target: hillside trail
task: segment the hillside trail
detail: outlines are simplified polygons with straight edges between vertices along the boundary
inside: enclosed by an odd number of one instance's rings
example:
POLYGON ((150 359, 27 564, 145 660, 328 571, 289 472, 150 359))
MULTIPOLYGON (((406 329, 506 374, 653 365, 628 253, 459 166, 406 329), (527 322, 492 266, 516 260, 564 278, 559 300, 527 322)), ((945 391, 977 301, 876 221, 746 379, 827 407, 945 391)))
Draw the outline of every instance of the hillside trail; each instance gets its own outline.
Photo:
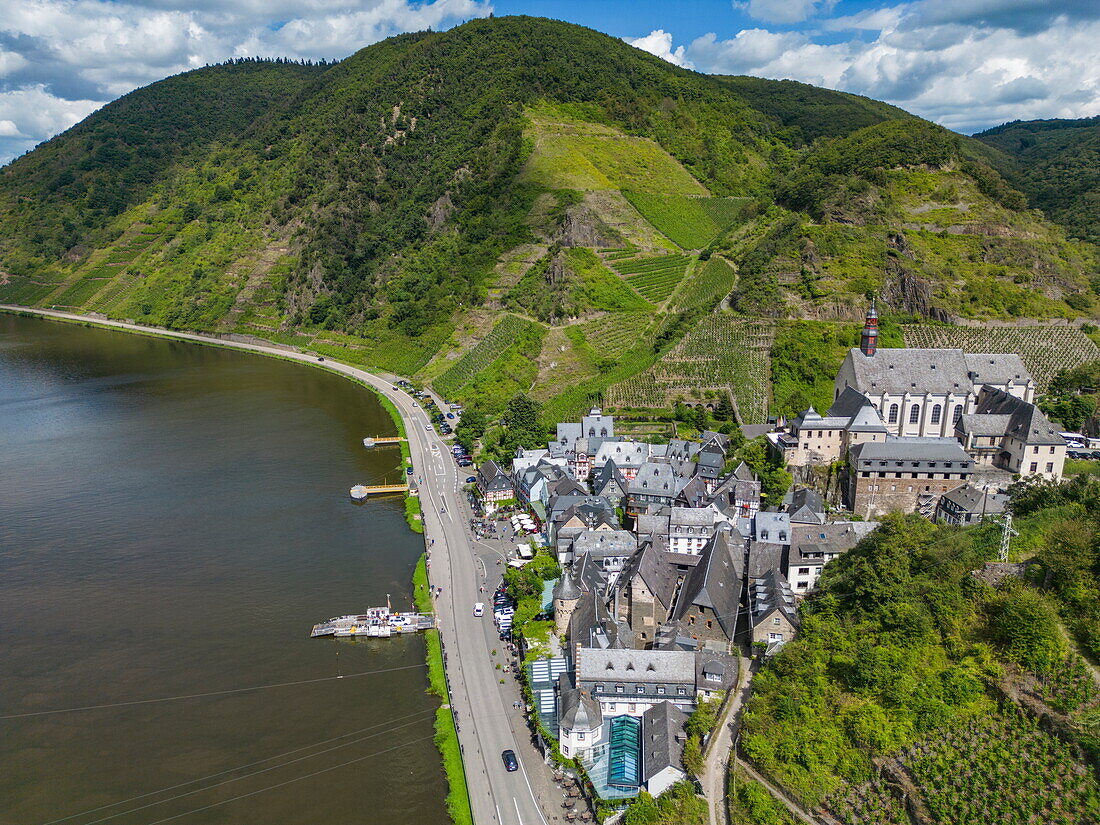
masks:
POLYGON ((704 796, 708 801, 710 825, 727 825, 727 812, 725 803, 727 770, 738 716, 751 689, 751 660, 745 657, 739 657, 739 674, 737 692, 731 701, 727 702, 722 715, 716 723, 705 753, 703 774, 700 778, 704 796))

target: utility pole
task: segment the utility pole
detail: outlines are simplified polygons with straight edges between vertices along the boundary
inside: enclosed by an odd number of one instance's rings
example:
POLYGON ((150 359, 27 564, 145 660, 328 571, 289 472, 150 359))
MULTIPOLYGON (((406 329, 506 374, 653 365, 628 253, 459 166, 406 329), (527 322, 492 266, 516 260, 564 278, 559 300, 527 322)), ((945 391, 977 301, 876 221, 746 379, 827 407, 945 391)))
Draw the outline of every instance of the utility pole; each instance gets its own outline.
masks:
POLYGON ((1018 531, 1012 528, 1012 514, 1006 511, 1002 524, 1002 529, 999 554, 999 561, 1003 563, 1008 562, 1009 558, 1010 543, 1012 536, 1018 535, 1018 531))

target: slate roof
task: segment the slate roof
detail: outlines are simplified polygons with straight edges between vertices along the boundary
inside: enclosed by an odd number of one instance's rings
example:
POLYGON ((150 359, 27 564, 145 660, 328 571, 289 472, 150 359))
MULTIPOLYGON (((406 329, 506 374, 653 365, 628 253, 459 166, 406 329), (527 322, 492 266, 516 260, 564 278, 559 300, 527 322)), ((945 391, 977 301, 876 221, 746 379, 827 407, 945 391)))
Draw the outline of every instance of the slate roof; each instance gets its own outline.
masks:
POLYGON ((735 636, 738 605, 740 599, 742 572, 740 547, 731 550, 729 533, 720 530, 707 543, 703 550, 699 562, 684 581, 671 617, 674 621, 683 619, 688 609, 695 605, 713 610, 726 636, 731 639, 735 636))
POLYGON ((701 507, 710 500, 711 496, 707 489, 706 477, 700 475, 696 475, 690 479, 681 489, 677 495, 676 501, 688 507, 701 507))
POLYGON ((651 445, 641 442, 617 442, 604 442, 596 452, 593 462, 595 466, 599 466, 611 460, 615 460, 617 467, 639 467, 648 460, 651 453, 651 445))
POLYGON ((677 683, 695 685, 695 654, 684 651, 617 649, 608 650, 582 648, 577 655, 577 680, 587 682, 677 683))
POLYGON ((679 574, 658 543, 647 542, 643 544, 640 552, 636 554, 625 569, 619 581, 625 584, 635 576, 640 577, 650 591, 666 610, 671 607, 679 574))
POLYGON ((1007 496, 993 492, 988 493, 984 490, 968 484, 947 493, 941 496, 941 502, 949 502, 955 505, 959 509, 965 512, 979 514, 984 511, 987 515, 999 514, 1004 512, 1007 502, 1007 496))
POLYGON ((956 433, 962 435, 1003 437, 1006 433, 1012 419, 1012 415, 1002 414, 975 414, 962 414, 955 426, 956 433))
POLYGON ((856 383, 855 388, 865 393, 917 394, 968 391, 984 383, 1004 383, 1025 384, 1032 379, 1019 356, 1014 354, 967 354, 960 349, 880 348, 871 356, 864 355, 859 348, 852 348, 847 357, 851 362, 856 383))
POLYGON ((961 462, 961 466, 969 467, 971 463, 970 458, 955 438, 920 437, 900 437, 888 436, 884 442, 866 442, 853 448, 851 452, 856 460, 915 461, 923 462, 932 461, 944 461, 961 462))
POLYGON ((669 519, 670 531, 674 531, 676 526, 699 526, 710 527, 714 525, 716 512, 709 508, 693 508, 672 506, 669 519))
POLYGON ((748 561, 748 575, 750 580, 762 576, 772 570, 783 569, 785 555, 787 550, 787 546, 775 543, 755 541, 750 546, 748 561))
POLYGON ((824 500, 816 491, 808 488, 800 488, 788 494, 785 498, 789 499, 787 506, 790 523, 812 523, 821 524, 825 523, 824 500))
POLYGON ((696 664, 697 672, 696 681, 697 687, 713 690, 727 690, 735 685, 738 674, 738 662, 736 657, 723 653, 709 651, 704 648, 699 651, 696 656, 696 664), (721 677, 718 681, 707 678, 708 674, 721 677))
POLYGON ((678 491, 675 474, 671 465, 652 462, 647 462, 641 466, 636 477, 629 482, 628 494, 635 495, 666 496, 673 499, 678 491))
POLYGON ((682 771, 681 765, 684 743, 683 729, 688 717, 671 703, 666 701, 655 704, 642 714, 642 778, 646 782, 670 766, 682 771))
POLYGON ((564 688, 568 683, 566 674, 562 674, 560 678, 562 687, 561 696, 561 711, 559 724, 561 728, 571 730, 577 729, 588 730, 593 730, 602 726, 603 718, 600 704, 584 691, 574 687, 564 688))
POLYGON ((620 490, 625 494, 628 484, 625 478, 614 461, 610 460, 603 465, 596 468, 592 475, 591 482, 593 490, 597 495, 602 495, 613 484, 617 484, 620 490))
POLYGON ((576 535, 572 540, 574 558, 579 558, 585 553, 595 558, 602 559, 611 556, 633 556, 637 550, 638 544, 636 536, 629 531, 623 530, 586 530, 576 535))
POLYGON ((760 577, 751 579, 749 585, 750 607, 752 614, 753 627, 756 627, 777 607, 796 629, 800 624, 794 595, 786 578, 779 570, 773 570, 760 577))
POLYGON ((783 512, 759 511, 753 519, 753 539, 757 541, 774 542, 782 544, 789 544, 791 535, 791 523, 790 514, 783 512))
POLYGON ((1004 434, 1030 445, 1064 446, 1065 442, 1058 431, 1038 407, 994 387, 983 386, 977 401, 976 412, 981 415, 1009 416, 1009 421, 1005 429, 1004 434))

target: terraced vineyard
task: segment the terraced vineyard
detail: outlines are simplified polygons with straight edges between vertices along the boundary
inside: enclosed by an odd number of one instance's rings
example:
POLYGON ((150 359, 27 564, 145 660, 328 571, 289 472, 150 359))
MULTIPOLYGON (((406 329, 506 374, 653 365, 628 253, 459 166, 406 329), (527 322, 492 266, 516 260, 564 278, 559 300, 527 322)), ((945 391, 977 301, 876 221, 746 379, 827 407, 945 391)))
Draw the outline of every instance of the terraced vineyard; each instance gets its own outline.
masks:
POLYGON ((435 389, 445 397, 451 397, 463 387, 468 384, 500 357, 522 336, 533 328, 538 328, 537 324, 510 314, 504 316, 484 339, 458 359, 432 383, 435 389))
POLYGON ((608 404, 618 407, 666 408, 680 399, 688 402, 705 400, 727 392, 733 395, 743 423, 760 423, 766 420, 768 398, 769 352, 774 336, 774 326, 771 322, 750 320, 724 313, 718 313, 706 317, 674 348, 647 370, 608 388, 608 404))
POLYGON ((610 261, 610 265, 643 297, 652 303, 659 304, 666 300, 683 279, 686 269, 692 258, 683 254, 673 254, 647 258, 619 259, 610 261))
POLYGON ((600 357, 617 358, 639 344, 653 320, 653 316, 648 313, 637 312, 633 313, 612 313, 587 322, 580 326, 588 343, 600 357))
POLYGON ((838 815, 843 825, 910 825, 910 821, 903 806, 891 793, 880 779, 860 785, 849 786, 829 800, 829 808, 838 815))
POLYGON ((710 306, 724 298, 733 290, 736 282, 736 271, 727 261, 718 257, 713 257, 704 263, 697 265, 675 295, 670 306, 675 309, 685 309, 697 306, 710 306))
MULTIPOLYGON (((1100 821, 1100 788, 1088 767, 1075 759, 1068 745, 1039 728, 1036 720, 1010 708, 1004 713, 976 718, 954 729, 945 730, 902 753, 897 760, 915 783, 928 814, 936 825, 972 825, 981 821, 1001 825, 1083 825, 1100 821)), ((904 808, 880 780, 842 789, 827 800, 827 806, 845 825, 909 825, 904 808)))
POLYGON ((972 353, 1018 353, 1036 381, 1039 393, 1044 392, 1057 372, 1100 358, 1100 350, 1092 340, 1078 328, 1063 326, 977 327, 921 325, 904 325, 903 330, 906 346, 936 348, 940 347, 959 348, 972 353))
POLYGON ((624 190, 623 194, 638 211, 655 227, 667 237, 683 249, 699 249, 705 247, 721 232, 736 223, 742 213, 743 204, 749 199, 739 198, 714 198, 679 195, 658 195, 624 190))
POLYGON ((974 720, 965 726, 907 750, 901 761, 921 787, 928 810, 939 825, 970 825, 976 822, 995 822, 999 825, 1022 825, 1041 822, 1045 825, 1076 825, 1100 820, 1100 789, 1087 767, 1076 760, 1065 743, 1039 729, 1035 720, 1014 712, 974 720))

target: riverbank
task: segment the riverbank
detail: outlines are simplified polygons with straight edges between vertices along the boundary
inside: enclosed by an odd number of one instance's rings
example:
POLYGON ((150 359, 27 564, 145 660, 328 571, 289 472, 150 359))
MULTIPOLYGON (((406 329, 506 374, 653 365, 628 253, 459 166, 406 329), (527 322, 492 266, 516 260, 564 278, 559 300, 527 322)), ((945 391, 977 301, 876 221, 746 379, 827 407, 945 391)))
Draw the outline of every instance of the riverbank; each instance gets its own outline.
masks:
MULTIPOLYGON (((412 465, 407 432, 402 416, 392 401, 378 389, 349 371, 357 368, 344 365, 345 369, 334 368, 332 364, 337 362, 321 361, 295 348, 270 342, 266 345, 247 343, 223 339, 199 333, 179 332, 109 320, 92 318, 77 314, 0 304, 0 312, 20 316, 41 318, 80 326, 128 332, 139 335, 167 340, 182 340, 211 347, 252 352, 266 357, 305 365, 343 377, 369 390, 390 416, 400 437, 401 471, 412 465)), ((419 496, 406 492, 404 497, 405 517, 410 529, 419 534, 424 532, 419 496)))
MULTIPOLYGON (((84 317, 71 314, 0 305, 0 312, 27 317, 41 318, 77 326, 129 332, 147 337, 189 342, 211 347, 251 352, 279 360, 303 364, 338 375, 370 390, 393 421, 399 437, 407 440, 399 442, 402 460, 400 471, 411 464, 411 454, 405 422, 397 407, 384 393, 384 388, 373 386, 367 379, 356 374, 364 371, 335 361, 318 361, 316 356, 279 347, 210 338, 195 333, 179 332, 84 317)), ((434 742, 440 752, 449 788, 446 804, 454 825, 472 825, 473 819, 459 739, 449 700, 439 631, 434 629, 425 633, 426 657, 429 673, 429 692, 439 697, 443 704, 436 711, 434 742)), ((423 556, 413 574, 414 596, 418 609, 434 613, 433 600, 430 595, 425 560, 423 556)), ((424 533, 419 497, 407 494, 405 500, 405 515, 410 529, 418 533, 424 533)))
MULTIPOLYGON (((447 799, 447 807, 455 825, 473 825, 473 820, 468 787, 460 745, 448 693, 442 649, 441 638, 437 629, 425 631, 429 684, 429 691, 439 697, 443 703, 436 713, 435 726, 435 743, 441 755, 450 790, 447 799)), ((418 561, 413 577, 414 602, 418 612, 433 612, 433 601, 427 571, 427 554, 418 561)))

